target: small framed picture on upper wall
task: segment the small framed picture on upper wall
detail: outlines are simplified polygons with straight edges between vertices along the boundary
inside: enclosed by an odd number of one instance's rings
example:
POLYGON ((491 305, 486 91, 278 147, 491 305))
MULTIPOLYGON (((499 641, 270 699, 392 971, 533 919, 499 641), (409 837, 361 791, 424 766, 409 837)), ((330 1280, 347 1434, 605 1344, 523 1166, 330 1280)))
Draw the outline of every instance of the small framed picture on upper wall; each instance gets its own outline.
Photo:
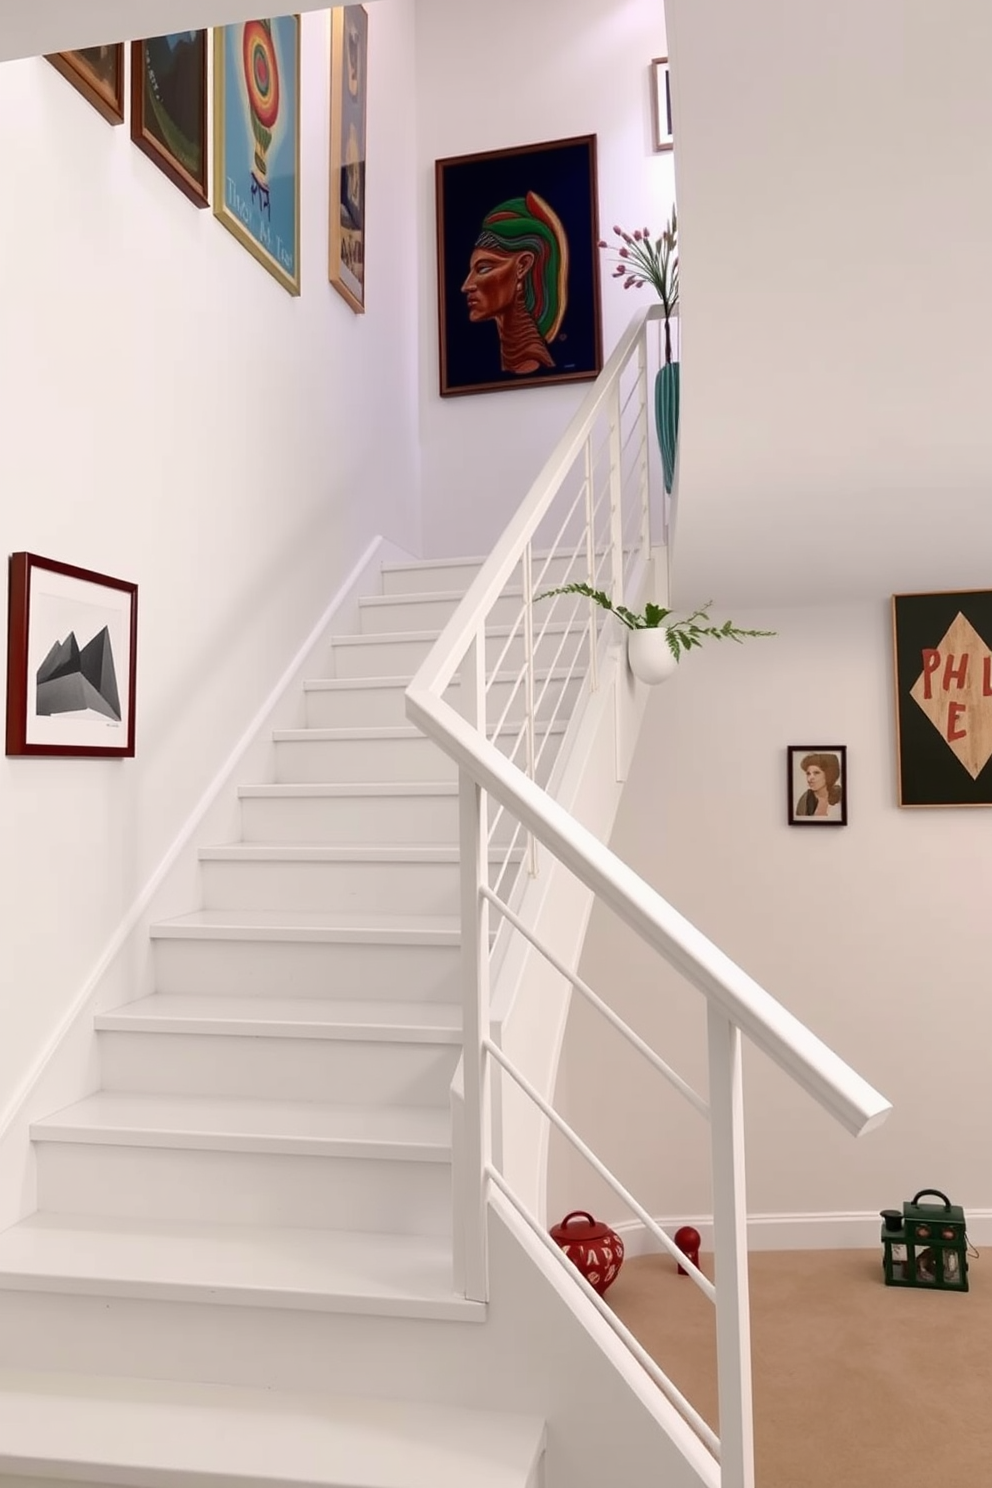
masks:
POLYGON ((47 55, 47 59, 74 88, 112 125, 122 124, 125 116, 125 48, 122 42, 47 55))
POLYGON ((669 66, 668 57, 654 58, 651 64, 651 84, 654 144, 655 151, 665 151, 673 149, 673 126, 669 66))
POLYGON ((846 746, 813 744, 787 746, 788 823, 794 826, 847 825, 848 784, 846 746))

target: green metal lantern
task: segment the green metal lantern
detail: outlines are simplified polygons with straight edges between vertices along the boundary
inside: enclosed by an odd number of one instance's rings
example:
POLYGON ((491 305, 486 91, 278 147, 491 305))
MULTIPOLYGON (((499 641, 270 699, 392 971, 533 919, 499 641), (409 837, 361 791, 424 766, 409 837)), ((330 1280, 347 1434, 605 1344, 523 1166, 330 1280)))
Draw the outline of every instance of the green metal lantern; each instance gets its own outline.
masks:
POLYGON ((968 1291, 966 1219, 962 1208, 951 1204, 946 1195, 935 1189, 919 1191, 911 1201, 904 1202, 902 1211, 893 1209, 881 1211, 884 1280, 886 1285, 943 1290, 968 1291), (940 1204, 920 1202, 926 1197, 940 1199, 940 1204))

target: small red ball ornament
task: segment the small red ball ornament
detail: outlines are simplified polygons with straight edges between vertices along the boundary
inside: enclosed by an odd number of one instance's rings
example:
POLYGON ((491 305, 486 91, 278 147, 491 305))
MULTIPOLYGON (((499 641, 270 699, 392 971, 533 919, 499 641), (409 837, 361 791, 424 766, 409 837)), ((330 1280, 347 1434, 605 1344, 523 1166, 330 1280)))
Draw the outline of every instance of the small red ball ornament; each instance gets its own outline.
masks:
POLYGON ((624 1246, 619 1236, 608 1225, 596 1221, 591 1214, 584 1211, 572 1211, 558 1224, 551 1227, 550 1235, 591 1285, 602 1296, 616 1278, 624 1258, 624 1246))
MULTIPOLYGON (((698 1231, 690 1226, 683 1226, 675 1233, 674 1243, 685 1256, 698 1268, 699 1264, 699 1254, 701 1243, 701 1237, 698 1231)), ((679 1264, 678 1274, 687 1276, 688 1272, 679 1264)))

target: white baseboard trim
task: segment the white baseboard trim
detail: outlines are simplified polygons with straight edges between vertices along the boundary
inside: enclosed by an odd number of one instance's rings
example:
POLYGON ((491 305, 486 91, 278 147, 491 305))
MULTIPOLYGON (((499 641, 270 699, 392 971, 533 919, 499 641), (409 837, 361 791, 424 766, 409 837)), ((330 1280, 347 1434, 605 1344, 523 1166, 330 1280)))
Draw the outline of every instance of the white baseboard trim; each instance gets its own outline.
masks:
POLYGON ((125 914, 66 1011, 0 1113, 0 1144, 21 1120, 41 1080, 59 1050, 93 1004, 104 977, 148 911, 156 895, 206 817, 233 780, 236 769, 324 637, 329 634, 336 618, 358 595, 362 581, 377 558, 390 557, 402 551, 379 535, 371 542, 342 581, 325 610, 243 732, 186 819, 169 848, 125 914))
MULTIPOLYGON (((881 1223, 878 1212, 836 1212, 796 1214, 754 1214, 748 1217, 748 1249, 754 1251, 825 1249, 869 1249, 878 1247, 881 1223)), ((639 1220, 630 1220, 612 1226, 623 1241, 627 1257, 659 1253, 662 1247, 639 1220)), ((971 1208, 964 1204, 968 1236, 976 1247, 992 1246, 992 1208, 971 1208)), ((700 1234, 704 1252, 713 1249, 713 1216, 684 1216, 674 1219, 658 1218, 656 1222, 671 1237, 685 1224, 694 1227, 700 1234)), ((902 1207, 900 1200, 892 1202, 892 1207, 902 1207)))

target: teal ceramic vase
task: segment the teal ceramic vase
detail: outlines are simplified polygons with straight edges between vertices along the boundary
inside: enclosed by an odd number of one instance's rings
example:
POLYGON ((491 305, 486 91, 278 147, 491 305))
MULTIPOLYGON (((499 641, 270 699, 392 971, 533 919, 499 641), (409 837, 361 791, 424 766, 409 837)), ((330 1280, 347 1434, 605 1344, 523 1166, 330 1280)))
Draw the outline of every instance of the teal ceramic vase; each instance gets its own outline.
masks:
POLYGON ((655 413, 656 427, 662 459, 665 489, 667 493, 671 494, 675 467, 679 417, 680 365, 677 361, 663 364, 656 375, 655 386, 655 413))

